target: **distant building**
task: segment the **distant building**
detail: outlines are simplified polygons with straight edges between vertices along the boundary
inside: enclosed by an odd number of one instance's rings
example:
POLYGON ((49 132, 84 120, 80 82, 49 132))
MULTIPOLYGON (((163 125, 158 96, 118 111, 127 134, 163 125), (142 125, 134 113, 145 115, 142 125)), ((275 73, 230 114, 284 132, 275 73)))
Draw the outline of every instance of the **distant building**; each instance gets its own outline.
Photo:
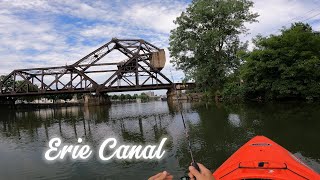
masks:
POLYGON ((52 101, 54 100, 45 98, 42 98, 34 100, 31 102, 29 102, 25 100, 18 100, 14 103, 19 104, 30 104, 28 103, 33 104, 50 104, 54 102, 52 101))
POLYGON ((150 92, 146 92, 145 94, 150 97, 154 97, 155 96, 153 91, 148 91, 150 92))
POLYGON ((37 99, 30 103, 41 104, 48 104, 53 103, 53 100, 52 99, 42 98, 41 99, 37 99))

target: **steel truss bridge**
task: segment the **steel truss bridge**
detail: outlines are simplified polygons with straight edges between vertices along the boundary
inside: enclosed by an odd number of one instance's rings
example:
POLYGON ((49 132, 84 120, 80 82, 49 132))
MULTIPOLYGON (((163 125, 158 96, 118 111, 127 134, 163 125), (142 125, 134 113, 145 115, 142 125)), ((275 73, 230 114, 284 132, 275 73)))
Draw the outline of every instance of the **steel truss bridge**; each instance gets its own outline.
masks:
POLYGON ((98 94, 110 92, 134 91, 145 90, 171 89, 175 86, 177 90, 185 89, 193 85, 193 83, 183 84, 173 84, 170 79, 160 72, 165 64, 165 59, 164 50, 159 48, 152 44, 141 39, 119 39, 113 38, 112 40, 87 55, 71 65, 56 67, 50 67, 23 69, 18 69, 13 71, 0 82, 0 97, 13 97, 18 96, 43 95, 69 93, 94 93, 98 94), (106 61, 106 57, 110 56, 106 61))

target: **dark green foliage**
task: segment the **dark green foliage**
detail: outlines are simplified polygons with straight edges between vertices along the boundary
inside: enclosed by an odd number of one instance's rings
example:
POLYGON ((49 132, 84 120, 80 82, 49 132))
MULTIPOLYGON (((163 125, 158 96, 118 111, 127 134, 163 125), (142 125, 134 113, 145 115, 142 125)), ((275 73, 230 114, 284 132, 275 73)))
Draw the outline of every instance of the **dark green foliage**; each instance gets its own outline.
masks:
MULTIPOLYGON (((14 83, 14 81, 12 77, 10 77, 5 83, 3 86, 3 89, 1 90, 6 90, 11 91, 13 88, 12 87, 14 83)), ((2 81, 8 76, 4 75, 1 75, 0 77, 0 81, 2 84, 2 81)))
POLYGON ((130 100, 132 99, 132 96, 130 94, 126 94, 125 97, 125 99, 130 100))
MULTIPOLYGON (((6 90, 10 91, 13 90, 13 86, 15 83, 16 88, 20 88, 18 92, 36 91, 38 91, 38 87, 35 85, 28 84, 23 81, 19 80, 18 81, 14 81, 12 77, 8 77, 10 78, 5 82, 2 90, 6 91, 6 90)), ((31 102, 39 98, 39 96, 21 96, 23 97, 15 98, 15 100, 20 100, 24 101, 31 102)), ((0 78, 0 82, 1 82, 8 76, 2 75, 1 75, 0 78)))
MULTIPOLYGON (((28 84, 21 80, 14 81, 12 77, 9 77, 9 79, 5 81, 5 82, 2 88, 4 89, 2 90, 6 90, 10 91, 13 90, 13 86, 14 84, 16 88, 19 88, 19 91, 17 92, 27 92, 27 90, 32 91, 38 91, 38 87, 35 85, 28 84)), ((1 82, 8 76, 4 75, 1 75, 0 78, 0 82, 1 82)))
POLYGON ((240 64, 240 60, 237 55, 238 50, 246 49, 246 44, 242 44, 239 40, 239 35, 246 32, 245 22, 253 23, 258 15, 251 13, 250 8, 254 5, 250 0, 194 0, 188 8, 176 20, 177 28, 171 31, 169 48, 172 59, 172 63, 179 69, 183 70, 188 78, 195 80, 201 89, 207 91, 211 89, 221 89, 226 80, 228 74, 233 73, 237 70, 240 64))
POLYGON ((111 99, 116 100, 120 98, 115 94, 111 96, 111 99))
POLYGON ((28 84, 23 82, 25 81, 16 81, 16 86, 17 88, 20 87, 22 88, 18 91, 21 92, 27 92, 28 90, 31 91, 38 91, 38 87, 35 85, 28 84))
POLYGON ((121 94, 119 99, 122 101, 126 99, 126 96, 123 94, 121 94))
POLYGON ((116 100, 124 101, 125 100, 134 100, 140 97, 138 94, 131 95, 129 94, 123 94, 117 95, 115 94, 111 96, 111 99, 116 100))
POLYGON ((141 95, 139 96, 142 101, 148 101, 149 100, 149 96, 145 93, 141 93, 141 95))
POLYGON ((272 35, 269 37, 256 37, 255 42, 256 48, 251 52, 247 53, 244 57, 246 61, 241 72, 245 85, 248 91, 246 95, 250 98, 255 98, 260 97, 266 99, 305 99, 310 100, 315 99, 319 99, 320 95, 320 37, 319 33, 314 32, 308 24, 298 23, 294 23, 290 29, 283 29, 281 35, 272 35))
POLYGON ((242 101, 244 100, 246 91, 246 87, 245 86, 235 82, 230 82, 232 83, 226 83, 223 89, 223 91, 222 95, 224 100, 231 101, 238 101, 236 102, 242 101))

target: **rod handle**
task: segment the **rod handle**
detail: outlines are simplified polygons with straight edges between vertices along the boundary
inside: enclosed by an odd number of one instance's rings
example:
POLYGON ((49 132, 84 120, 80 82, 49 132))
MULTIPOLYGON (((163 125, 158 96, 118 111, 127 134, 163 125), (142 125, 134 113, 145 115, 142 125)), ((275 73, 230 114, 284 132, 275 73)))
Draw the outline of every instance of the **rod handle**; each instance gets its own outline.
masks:
POLYGON ((201 172, 199 167, 197 163, 194 161, 190 164, 198 171, 201 172))
MULTIPOLYGON (((200 169, 198 165, 194 160, 191 164, 191 166, 193 166, 196 170, 200 172, 200 169)), ((190 180, 189 176, 183 176, 185 177, 181 177, 180 180, 190 180)), ((195 176, 194 179, 195 180, 196 180, 195 176)))

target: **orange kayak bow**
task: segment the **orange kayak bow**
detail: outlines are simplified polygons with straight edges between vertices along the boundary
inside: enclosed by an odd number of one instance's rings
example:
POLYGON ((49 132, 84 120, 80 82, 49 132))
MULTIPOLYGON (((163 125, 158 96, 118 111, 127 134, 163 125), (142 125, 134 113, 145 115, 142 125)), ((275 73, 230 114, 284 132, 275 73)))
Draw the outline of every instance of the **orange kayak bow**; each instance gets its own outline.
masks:
POLYGON ((255 180, 300 180, 304 180, 308 179, 313 180, 320 180, 320 175, 314 171, 298 159, 292 154, 288 151, 276 143, 269 139, 263 136, 256 136, 245 144, 223 163, 213 174, 216 179, 235 180, 248 180, 246 179, 255 180))

